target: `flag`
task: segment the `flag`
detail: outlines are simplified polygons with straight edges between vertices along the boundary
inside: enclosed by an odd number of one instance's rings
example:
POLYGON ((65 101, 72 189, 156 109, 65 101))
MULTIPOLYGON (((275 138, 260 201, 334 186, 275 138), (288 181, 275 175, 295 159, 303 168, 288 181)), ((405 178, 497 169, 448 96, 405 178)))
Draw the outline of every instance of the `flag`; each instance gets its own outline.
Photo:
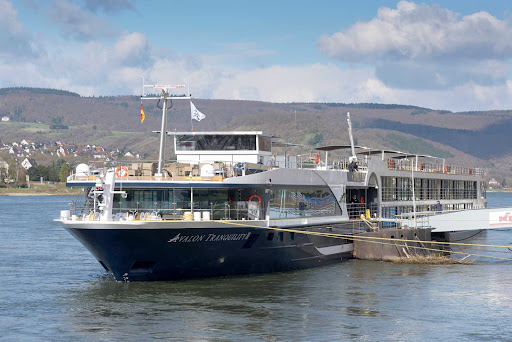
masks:
POLYGON ((145 118, 144 110, 143 109, 143 105, 141 101, 140 119, 142 124, 145 118))
POLYGON ((191 109, 191 119, 196 119, 194 120, 200 121, 205 118, 205 115, 196 109, 195 105, 191 102, 190 101, 191 109))

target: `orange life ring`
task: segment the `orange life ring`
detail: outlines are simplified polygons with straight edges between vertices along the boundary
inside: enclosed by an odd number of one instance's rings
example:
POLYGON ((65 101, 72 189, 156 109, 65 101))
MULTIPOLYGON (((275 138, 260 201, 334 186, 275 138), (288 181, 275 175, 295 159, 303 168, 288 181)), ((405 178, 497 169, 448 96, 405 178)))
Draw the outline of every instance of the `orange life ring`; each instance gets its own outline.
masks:
POLYGON ((256 198, 258 201, 256 205, 257 205, 258 208, 260 206, 262 201, 260 196, 256 194, 251 195, 248 199, 248 202, 251 202, 253 198, 256 198))
POLYGON ((128 168, 125 166, 118 166, 116 169, 116 175, 118 178, 122 178, 127 176, 128 174, 128 168))
POLYGON ((319 155, 317 152, 315 155, 315 164, 319 164, 319 155))
POLYGON ((444 172, 447 173, 448 173, 448 168, 445 164, 444 168, 444 172))

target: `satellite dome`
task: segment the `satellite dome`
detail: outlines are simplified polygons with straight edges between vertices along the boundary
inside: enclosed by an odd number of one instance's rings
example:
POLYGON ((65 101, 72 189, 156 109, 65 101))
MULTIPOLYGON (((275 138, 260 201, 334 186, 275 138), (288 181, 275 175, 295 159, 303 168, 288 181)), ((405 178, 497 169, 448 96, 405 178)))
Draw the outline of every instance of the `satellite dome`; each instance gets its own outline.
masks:
POLYGON ((86 164, 79 164, 76 168, 76 175, 79 176, 88 176, 89 174, 89 166, 86 164))

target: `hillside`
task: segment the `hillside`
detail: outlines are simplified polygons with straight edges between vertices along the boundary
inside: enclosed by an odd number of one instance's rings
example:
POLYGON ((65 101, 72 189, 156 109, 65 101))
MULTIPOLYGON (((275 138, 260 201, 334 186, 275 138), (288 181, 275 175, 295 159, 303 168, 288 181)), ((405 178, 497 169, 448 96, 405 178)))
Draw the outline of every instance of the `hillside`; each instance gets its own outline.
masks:
MULTIPOLYGON (((501 179, 511 177, 512 144, 509 134, 512 127, 512 111, 492 111, 457 113, 412 106, 368 104, 311 103, 271 103, 248 101, 193 99, 195 106, 207 116, 202 122, 194 122, 194 130, 262 130, 278 134, 286 140, 309 146, 348 143, 346 112, 350 111, 353 122, 354 134, 358 144, 439 156, 458 164, 481 166, 494 166, 488 173, 501 179)), ((136 96, 98 97, 81 97, 77 94, 53 89, 9 88, 0 90, 0 116, 8 116, 12 121, 0 123, 0 141, 4 143, 25 139, 35 141, 48 141, 57 139, 76 144, 100 144, 109 148, 128 149, 153 154, 158 147, 157 136, 151 132, 160 129, 161 110, 156 107, 156 101, 145 101, 144 106, 146 121, 140 124, 140 98, 136 96), (57 123, 68 129, 50 129, 57 123)), ((187 131, 191 129, 189 105, 187 101, 175 101, 169 112, 168 130, 187 131)))

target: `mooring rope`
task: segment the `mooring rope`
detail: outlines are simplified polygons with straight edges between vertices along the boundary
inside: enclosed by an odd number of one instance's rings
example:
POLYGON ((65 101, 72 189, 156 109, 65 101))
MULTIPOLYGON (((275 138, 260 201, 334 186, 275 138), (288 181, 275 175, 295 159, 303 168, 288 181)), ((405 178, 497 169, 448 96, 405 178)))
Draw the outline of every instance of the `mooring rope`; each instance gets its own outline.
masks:
MULTIPOLYGON (((292 229, 252 225, 225 221, 218 221, 227 224, 252 228, 265 229, 302 234, 344 239, 355 241, 360 241, 368 243, 376 243, 384 245, 391 245, 396 246, 396 243, 406 242, 436 244, 479 247, 495 248, 506 248, 510 250, 510 246, 475 244, 433 241, 413 240, 403 239, 371 237, 365 236, 330 233, 326 233, 292 229), (383 241, 391 241, 394 243, 385 242, 383 241), (380 241, 371 241, 375 239, 380 241)), ((493 256, 455 251, 450 251, 450 253, 481 257, 511 261, 512 261, 512 258, 508 258, 493 256)), ((417 246, 409 246, 404 244, 398 246, 404 247, 434 251, 438 252, 443 250, 417 246)))

